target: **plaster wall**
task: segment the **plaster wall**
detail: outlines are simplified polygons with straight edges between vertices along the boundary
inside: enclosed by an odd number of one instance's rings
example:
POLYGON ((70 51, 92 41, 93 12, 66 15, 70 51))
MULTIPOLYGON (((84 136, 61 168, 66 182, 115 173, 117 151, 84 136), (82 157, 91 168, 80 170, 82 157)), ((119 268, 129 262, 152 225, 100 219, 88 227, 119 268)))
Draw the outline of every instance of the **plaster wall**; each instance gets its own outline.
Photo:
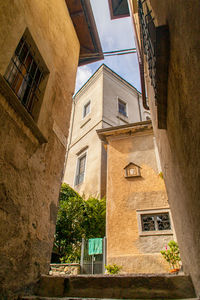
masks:
POLYGON ((71 134, 70 147, 91 130, 102 120, 103 90, 103 77, 102 72, 98 72, 92 79, 83 90, 78 92, 74 99, 74 115, 72 114, 71 134), (84 106, 90 101, 90 113, 83 117, 84 106))
POLYGON ((101 165, 102 147, 102 143, 99 139, 96 130, 102 128, 102 122, 97 125, 94 129, 89 132, 78 142, 71 148, 68 154, 65 173, 63 181, 67 183, 72 187, 74 187, 76 191, 82 195, 84 194, 87 199, 90 196, 100 197, 101 186, 101 165), (81 184, 75 186, 75 180, 77 168, 78 157, 86 151, 86 162, 84 180, 81 184), (83 149, 83 152, 80 151, 83 149))
POLYGON ((76 94, 74 98, 73 109, 71 117, 70 134, 67 157, 66 158, 66 166, 63 181, 74 187, 77 192, 84 194, 86 198, 90 196, 100 197, 101 193, 101 161, 102 157, 101 150, 101 142, 98 138, 96 130, 102 128, 103 83, 103 75, 101 70, 94 75, 85 87, 76 94), (81 184, 77 185, 75 184, 75 180, 77 169, 78 158, 81 154, 82 149, 87 152, 84 180, 81 184), (84 106, 90 101, 90 113, 83 117, 84 106))
POLYGON ((199 50, 200 46, 199 34, 200 28, 200 21, 199 17, 200 9, 200 4, 198 0, 186 1, 174 1, 176 0, 158 1, 153 0, 147 1, 155 18, 155 26, 166 24, 169 26, 170 38, 170 53, 168 83, 167 112, 167 130, 159 130, 157 127, 157 109, 155 105, 154 91, 151 86, 146 65, 147 87, 147 93, 149 98, 154 130, 157 141, 166 187, 171 208, 182 259, 183 263, 184 271, 190 274, 196 289, 197 296, 200 296, 200 255, 199 251, 200 247, 200 221, 199 217, 200 207, 200 187, 199 183, 200 167, 199 153, 200 143, 200 120, 199 116, 200 108, 199 97, 200 99, 199 80, 200 56, 199 50))
POLYGON ((4 75, 13 54, 26 28, 28 29, 38 49, 48 68, 47 84, 38 120, 36 125, 48 142, 41 144, 29 127, 14 109, 9 104, 4 94, 0 90, 0 140, 1 144, 0 151, 0 207, 0 285, 1 297, 5 293, 20 291, 22 288, 28 291, 37 280, 40 274, 48 273, 55 227, 59 191, 61 182, 68 133, 71 108, 71 96, 74 90, 76 71, 78 63, 80 46, 72 23, 65 2, 61 0, 56 1, 28 1, 24 0, 14 1, 9 0, 1 2, 0 7, 0 75, 4 75))
POLYGON ((109 72, 104 68, 103 87, 103 118, 107 123, 104 124, 104 128, 109 127, 108 124, 111 126, 124 125, 128 123, 139 122, 145 120, 143 110, 141 103, 141 95, 137 90, 125 83, 117 77, 109 72), (118 98, 126 103, 127 117, 118 112, 118 98))
POLYGON ((139 230, 137 213, 139 210, 158 209, 169 209, 164 182, 158 174, 152 130, 147 130, 146 132, 140 133, 136 133, 132 136, 128 135, 120 135, 113 137, 108 137, 108 166, 107 189, 107 239, 108 243, 107 248, 107 255, 108 263, 115 263, 123 266, 122 272, 135 273, 162 273, 168 271, 168 266, 165 262, 160 253, 163 248, 173 237, 173 231, 170 234, 142 236, 139 230), (125 172, 124 168, 129 162, 133 162, 141 167, 141 177, 131 178, 125 178, 125 172))

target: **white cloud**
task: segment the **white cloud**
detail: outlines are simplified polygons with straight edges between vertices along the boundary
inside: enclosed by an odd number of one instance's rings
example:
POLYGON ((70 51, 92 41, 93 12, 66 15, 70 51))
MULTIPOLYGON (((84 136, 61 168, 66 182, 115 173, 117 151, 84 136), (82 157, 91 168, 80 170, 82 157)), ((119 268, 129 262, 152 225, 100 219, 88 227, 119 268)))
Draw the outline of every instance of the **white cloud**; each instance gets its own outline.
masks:
POLYGON ((89 66, 85 65, 86 66, 79 67, 77 72, 76 83, 76 91, 80 89, 82 85, 84 85, 85 82, 89 79, 92 74, 93 73, 91 68, 89 66))

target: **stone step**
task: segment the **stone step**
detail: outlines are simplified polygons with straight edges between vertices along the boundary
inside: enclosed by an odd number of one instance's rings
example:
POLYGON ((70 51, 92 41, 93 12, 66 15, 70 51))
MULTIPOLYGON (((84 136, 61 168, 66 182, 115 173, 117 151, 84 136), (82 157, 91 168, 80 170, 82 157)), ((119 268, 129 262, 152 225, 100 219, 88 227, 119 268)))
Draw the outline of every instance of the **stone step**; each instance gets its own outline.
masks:
POLYGON ((192 282, 189 275, 150 274, 140 275, 136 274, 136 275, 91 275, 65 276, 61 277, 43 275, 42 276, 35 294, 41 298, 34 298, 37 299, 42 299, 41 297, 50 297, 49 300, 57 297, 62 297, 68 299, 76 298, 86 299, 90 298, 92 299, 96 298, 103 299, 191 299, 196 297, 192 282))
MULTIPOLYGON (((69 297, 59 298, 61 297, 57 298, 42 297, 36 296, 29 296, 27 297, 23 297, 19 299, 24 300, 120 300, 118 299, 111 299, 95 298, 73 298, 69 297)), ((199 300, 199 298, 188 298, 186 299, 181 299, 184 300, 199 300)), ((134 299, 135 300, 146 300, 144 299, 134 299)), ((160 300, 166 300, 163 298, 161 299, 160 300)), ((179 300, 177 299, 172 299, 175 300, 179 300)), ((128 300, 132 300, 132 299, 128 299, 128 300)), ((158 300, 160 299, 156 299, 158 300)))

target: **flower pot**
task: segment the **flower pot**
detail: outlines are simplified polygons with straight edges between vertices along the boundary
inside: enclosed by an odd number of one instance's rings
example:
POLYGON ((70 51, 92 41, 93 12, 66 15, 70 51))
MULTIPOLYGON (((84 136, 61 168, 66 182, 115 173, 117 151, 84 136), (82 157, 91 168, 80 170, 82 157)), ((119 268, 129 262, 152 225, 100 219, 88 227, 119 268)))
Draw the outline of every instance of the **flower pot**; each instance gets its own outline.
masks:
POLYGON ((171 268, 170 273, 178 273, 180 269, 178 268, 176 269, 172 269, 171 268))

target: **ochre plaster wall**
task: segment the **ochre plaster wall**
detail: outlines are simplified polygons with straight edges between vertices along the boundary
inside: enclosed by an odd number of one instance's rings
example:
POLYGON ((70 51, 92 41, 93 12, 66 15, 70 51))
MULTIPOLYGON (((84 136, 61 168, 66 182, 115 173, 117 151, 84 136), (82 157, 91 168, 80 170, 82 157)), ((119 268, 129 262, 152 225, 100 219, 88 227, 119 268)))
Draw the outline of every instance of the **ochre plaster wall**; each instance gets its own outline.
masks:
POLYGON ((173 233, 166 235, 139 236, 139 232, 137 216, 137 210, 154 209, 160 209, 169 208, 165 188, 164 182, 158 174, 153 138, 152 129, 142 133, 136 133, 133 135, 120 135, 108 138, 108 168, 107 191, 107 239, 108 243, 107 248, 107 263, 115 263, 123 266, 122 272, 135 273, 162 273, 168 271, 169 267, 165 262, 160 253, 163 248, 173 237, 173 233), (141 177, 128 179, 124 177, 125 173, 124 167, 131 162, 141 166, 141 177))
POLYGON ((67 140, 71 107, 71 98, 74 88, 80 46, 64 0, 53 1, 27 0, 9 1, 1 1, 0 8, 0 74, 3 76, 18 43, 27 26, 49 71, 48 80, 37 125, 47 140, 47 143, 40 144, 28 127, 8 103, 4 96, 0 94, 0 210, 0 293, 11 291, 18 291, 32 285, 38 278, 39 274, 48 272, 54 234, 57 210, 58 198, 66 149, 63 142, 67 140), (55 124, 57 129, 53 131, 55 124))
POLYGON ((200 146, 200 117, 199 119, 200 105, 199 73, 200 65, 200 41, 199 37, 200 27, 200 21, 199 17, 200 9, 200 3, 198 0, 184 1, 168 0, 162 1, 150 0, 149 2, 154 17, 156 26, 167 24, 169 25, 170 41, 170 54, 168 84, 167 113, 167 130, 158 130, 156 113, 157 109, 155 105, 154 93, 147 73, 147 93, 149 99, 155 136, 157 140, 165 182, 179 245, 185 273, 190 273, 198 296, 200 295, 200 271, 199 267, 200 263, 200 220, 199 216, 200 208, 200 186, 199 182, 200 168, 199 150, 200 146))

